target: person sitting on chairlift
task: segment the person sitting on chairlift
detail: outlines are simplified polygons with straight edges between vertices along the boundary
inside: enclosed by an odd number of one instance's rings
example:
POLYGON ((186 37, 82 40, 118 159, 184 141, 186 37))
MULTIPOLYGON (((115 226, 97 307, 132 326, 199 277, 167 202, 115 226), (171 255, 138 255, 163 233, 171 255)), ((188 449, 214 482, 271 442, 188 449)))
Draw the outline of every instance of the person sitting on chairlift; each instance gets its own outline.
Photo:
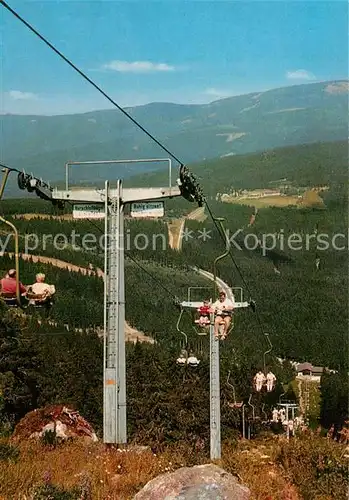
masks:
POLYGON ((219 337, 219 329, 221 324, 224 324, 223 332, 221 336, 222 339, 225 339, 231 323, 231 319, 234 307, 234 302, 226 297, 226 293, 222 290, 219 294, 219 299, 212 305, 212 309, 214 310, 216 315, 215 322, 214 334, 216 339, 220 338, 219 337))
POLYGON ((269 370, 266 377, 267 387, 267 391, 270 392, 273 390, 276 379, 275 375, 269 370))
POLYGON ((200 316, 197 322, 200 326, 205 326, 210 324, 210 317, 209 319, 211 309, 210 308, 210 302, 207 298, 206 300, 204 300, 203 304, 204 305, 197 309, 200 315, 200 316))
MULTIPOLYGON (((14 269, 10 269, 6 275, 5 278, 2 279, 0 283, 1 287, 1 293, 10 295, 11 293, 15 298, 16 294, 16 270, 14 269)), ((26 293, 27 289, 20 281, 19 284, 19 290, 21 295, 24 295, 26 293)))
POLYGON ((33 293, 37 297, 32 297, 31 300, 35 303, 48 303, 51 299, 55 292, 55 285, 48 285, 45 281, 45 274, 39 272, 36 276, 36 283, 35 283, 29 287, 29 291, 33 293))
POLYGON ((191 352, 188 358, 187 363, 188 365, 193 366, 198 366, 198 365, 200 362, 195 355, 191 352))
POLYGON ((276 423, 278 422, 279 416, 279 412, 277 408, 274 408, 272 412, 272 421, 276 423))
POLYGON ((266 378, 264 374, 260 369, 259 372, 255 375, 254 379, 255 387, 257 392, 260 392, 266 380, 266 378))

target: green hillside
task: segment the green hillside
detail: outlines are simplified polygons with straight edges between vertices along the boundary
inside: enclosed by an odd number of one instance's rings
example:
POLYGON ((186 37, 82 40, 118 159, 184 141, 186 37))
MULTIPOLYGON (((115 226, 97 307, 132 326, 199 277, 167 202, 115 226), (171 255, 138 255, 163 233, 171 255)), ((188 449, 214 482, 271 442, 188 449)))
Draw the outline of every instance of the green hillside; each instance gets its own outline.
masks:
MULTIPOLYGON (((248 189, 274 187, 280 181, 287 183, 292 183, 297 186, 342 185, 348 181, 348 141, 338 141, 336 142, 321 142, 274 149, 247 155, 233 156, 197 163, 190 165, 190 169, 197 177, 205 192, 209 196, 215 196, 217 192, 228 192, 232 187, 236 189, 248 189)), ((131 179, 125 179, 124 186, 165 185, 168 181, 168 174, 164 171, 136 176, 131 179)))
MULTIPOLYGON (((226 193, 233 189, 247 189, 275 187, 280 183, 306 187, 324 185, 334 186, 342 192, 346 193, 348 154, 348 141, 337 141, 335 142, 317 142, 313 144, 305 144, 274 149, 246 155, 238 155, 190 164, 190 169, 197 177, 207 196, 215 198, 217 193, 226 193)), ((123 183, 124 187, 151 186, 168 186, 168 170, 135 175, 134 169, 132 177, 126 177, 123 183)), ((26 191, 18 191, 16 176, 10 176, 5 194, 6 197, 28 196, 26 191)), ((189 210, 191 206, 184 200, 177 200, 165 202, 170 209, 179 206, 189 210)), ((100 176, 83 184, 103 187, 105 178, 100 176)), ((43 207, 48 205, 38 200, 36 205, 46 213, 49 209, 43 207)), ((172 170, 172 184, 179 174, 175 166, 172 170)), ((72 184, 78 179, 76 172, 72 177, 72 184)), ((30 203, 36 203, 30 194, 30 203)), ((63 189, 62 182, 57 185, 63 189)), ((32 211, 28 204, 28 211, 32 211)))
MULTIPOLYGON (((234 257, 244 277, 244 282, 233 262, 228 257, 218 267, 218 275, 234 286, 242 286, 247 299, 256 299, 265 330, 271 334, 275 354, 285 358, 307 361, 336 368, 347 365, 348 277, 346 272, 348 261, 346 246, 347 225, 345 204, 340 199, 328 203, 325 210, 270 207, 259 212, 254 226, 234 240, 241 248, 232 245, 234 257), (266 245, 274 244, 272 237, 276 233, 283 233, 283 240, 275 240, 275 247, 264 253, 260 247, 253 247, 253 241, 266 237, 266 245), (314 237, 307 242, 307 235, 312 235, 316 227, 320 234, 327 234, 328 248, 321 246, 314 237), (286 243, 293 233, 301 236, 300 251, 286 243), (330 245, 335 234, 345 235, 337 243, 343 246, 339 250, 330 245), (318 254, 321 261, 320 269, 316 271, 315 260, 318 254), (274 274, 274 265, 280 270, 280 275, 274 274), (244 238, 246 233, 250 235, 248 242, 244 238)), ((151 335, 155 332, 163 339, 176 334, 175 325, 178 311, 174 308, 174 295, 184 299, 187 294, 187 287, 205 284, 199 277, 189 273, 188 266, 195 266, 212 271, 214 259, 225 249, 212 223, 209 219, 202 223, 189 221, 186 227, 192 231, 191 237, 183 240, 182 253, 162 247, 161 236, 168 242, 167 227, 163 222, 127 221, 126 230, 130 237, 126 247, 126 255, 142 263, 171 291, 170 295, 141 270, 129 263, 126 277, 127 299, 137 307, 127 308, 131 324, 151 335), (157 246, 138 250, 134 240, 137 234, 145 234, 151 243, 154 235, 160 236, 157 246), (210 236, 205 242, 199 235, 205 229, 210 236)), ((91 262, 96 266, 103 267, 103 254, 91 252, 74 251, 69 245, 65 248, 55 248, 50 244, 43 245, 42 235, 64 234, 69 242, 73 231, 78 234, 95 234, 98 242, 102 229, 102 224, 93 225, 88 222, 40 220, 13 220, 21 233, 21 251, 25 251, 23 235, 34 233, 39 236, 39 245, 32 253, 47 255, 84 266, 91 262)), ((254 314, 238 312, 236 328, 232 340, 256 364, 261 362, 265 348, 264 341, 254 314)), ((77 296, 86 298, 85 306, 81 309, 80 301, 75 313, 85 326, 101 321, 101 303, 93 291, 97 285, 98 294, 102 294, 102 283, 91 284, 91 297, 87 285, 77 296)), ((231 236, 249 220, 252 208, 212 202, 211 207, 215 216, 224 217, 231 236)), ((62 301, 57 306, 57 318, 66 313, 66 304, 76 301, 71 289, 68 295, 62 294, 62 301)), ((59 281, 64 290, 70 281, 62 277, 59 281)), ((7 247, 13 249, 13 241, 7 247)))
MULTIPOLYGON (((318 231, 332 237, 337 234, 347 235, 347 145, 344 141, 277 149, 268 153, 231 157, 193 166, 206 192, 213 195, 231 187, 261 187, 285 177, 296 185, 328 184, 330 189, 323 196, 326 207, 320 210, 309 208, 266 208, 259 211, 254 226, 248 229, 250 236, 259 239, 268 234, 283 234, 286 241, 293 232, 302 236, 302 246, 300 250, 280 246, 280 240, 274 249, 263 252, 258 246, 254 249, 245 244, 244 233, 237 238, 241 250, 233 246, 234 263, 229 257, 218 265, 218 275, 233 286, 243 288, 244 298, 256 300, 259 317, 249 309, 236 312, 234 329, 222 348, 222 380, 226 379, 227 373, 231 370, 237 393, 247 404, 254 372, 263 365, 264 353, 269 349, 263 333, 269 333, 273 348, 266 361, 278 377, 278 389, 265 402, 270 409, 283 391, 283 386, 292 380, 293 374, 288 365, 281 366, 276 357, 289 360, 306 361, 346 373, 348 369, 348 263, 347 240, 342 238, 339 242, 345 249, 317 248, 317 240, 312 239, 307 248, 306 236, 318 231), (314 263, 318 254, 321 262, 318 271, 314 263)), ((151 239, 153 235, 163 235, 168 243, 167 227, 164 221, 127 221, 126 228, 132 242, 126 253, 126 318, 132 325, 158 340, 157 348, 139 346, 128 352, 132 381, 151 370, 155 378, 166 380, 173 374, 182 337, 175 327, 179 314, 174 298, 186 299, 188 286, 211 286, 192 271, 190 267, 195 266, 211 271, 216 257, 224 251, 224 246, 209 218, 203 223, 189 221, 186 227, 193 232, 191 237, 183 241, 182 252, 148 247, 141 251, 132 243, 135 235, 142 233, 151 239), (199 237, 204 228, 211 236, 205 241, 199 237), (145 272, 134 263, 134 259, 145 268, 145 272)), ((53 319, 79 327, 93 327, 102 324, 102 281, 31 263, 21 265, 22 281, 31 282, 37 270, 45 270, 49 280, 57 284, 57 302, 52 311, 53 319)), ((1 211, 15 223, 21 235, 20 251, 24 251, 24 235, 34 233, 40 238, 45 234, 62 234, 69 238, 73 230, 80 234, 93 233, 99 238, 103 223, 92 224, 87 221, 19 220, 11 218, 15 213, 41 211, 44 203, 33 196, 30 202, 10 200, 1 203, 1 211)), ((187 333, 191 347, 200 354, 202 361, 196 373, 191 375, 189 394, 198 396, 206 386, 208 370, 208 338, 199 339, 192 327, 190 314, 183 318, 181 329, 187 333)), ((32 253, 50 256, 84 266, 90 262, 103 268, 103 254, 98 249, 93 252, 75 251, 71 248, 54 248, 51 242, 44 249, 41 243, 32 253)), ((225 226, 232 234, 247 223, 252 211, 251 207, 232 205, 209 200, 213 215, 225 218, 225 226)), ((99 396, 94 393, 91 404, 85 403, 85 393, 78 394, 76 401, 89 417, 100 423, 99 396)), ((50 365, 54 365, 57 357, 57 377, 63 377, 61 364, 65 355, 52 352, 47 342, 39 346, 41 359, 45 360, 49 351, 50 365)), ((66 398, 70 393, 67 386, 49 391, 49 376, 45 374, 45 392, 40 401, 49 402, 57 398, 66 398)), ((325 402, 330 408, 322 418, 330 425, 328 412, 343 420, 344 398, 338 393, 338 403, 325 402)), ((182 199, 166 201, 166 210, 182 210, 187 212, 196 207, 182 199)), ((162 174, 134 178, 134 184, 161 183, 166 177, 162 174)), ((159 388, 155 380, 137 401, 141 407, 159 388)), ((178 401, 177 397, 168 386, 161 394, 164 400, 178 401)), ((135 432, 141 432, 152 424, 146 419, 142 424, 134 422, 135 432)), ((73 341, 77 352, 83 339, 64 337, 63 345, 73 341)), ((224 413, 224 419, 236 428, 236 414, 224 413)), ((14 264, 5 257, 1 257, 2 272, 14 264)), ((32 348, 35 353, 37 327, 30 327, 34 335, 32 348)), ((199 427, 206 426, 206 418, 196 417, 199 427)), ((28 408, 28 400, 20 405, 20 412, 28 408)), ((171 432, 167 427, 165 439, 171 439, 171 432)), ((74 363, 74 349, 67 362, 74 363)), ((224 400, 231 397, 224 386, 224 400)), ((175 402, 170 411, 176 413, 178 409, 175 402)), ((260 399, 256 403, 257 410, 264 401, 260 399)), ((52 345, 60 345, 59 336, 52 345)), ((138 380, 135 387, 144 387, 138 380)), ((7 248, 13 250, 13 240, 7 248)))

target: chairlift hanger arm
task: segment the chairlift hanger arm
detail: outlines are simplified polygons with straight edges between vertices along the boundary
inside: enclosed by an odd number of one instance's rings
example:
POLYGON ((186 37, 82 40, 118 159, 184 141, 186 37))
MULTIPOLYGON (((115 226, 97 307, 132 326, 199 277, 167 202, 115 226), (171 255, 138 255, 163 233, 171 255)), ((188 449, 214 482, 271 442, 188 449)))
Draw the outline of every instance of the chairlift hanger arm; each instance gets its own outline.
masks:
POLYGON ((254 421, 255 417, 255 407, 256 406, 252 405, 251 401, 252 397, 252 392, 249 397, 248 404, 248 405, 252 407, 253 419, 254 421))
POLYGON ((270 347, 270 349, 264 352, 263 356, 264 372, 266 372, 266 355, 270 353, 272 351, 273 347, 273 346, 270 340, 269 335, 270 334, 265 334, 265 338, 266 337, 270 347))
POLYGON ((227 237, 225 229, 223 225, 223 221, 226 219, 220 218, 215 218, 214 220, 219 223, 220 226, 223 234, 226 235, 226 251, 221 255, 216 258, 213 265, 213 269, 214 281, 213 279, 214 287, 214 292, 216 292, 217 278, 217 274, 216 267, 218 262, 223 259, 229 255, 231 245, 229 240, 227 237))
POLYGON ((7 167, 3 169, 2 170, 3 174, 4 173, 1 184, 0 189, 0 201, 1 201, 5 188, 8 178, 9 175, 12 169, 11 169, 7 167))
POLYGON ((227 378, 227 382, 226 382, 228 386, 232 389, 234 401, 233 406, 236 407, 242 407, 243 403, 244 402, 241 402, 237 403, 236 398, 235 387, 229 381, 231 373, 231 371, 229 370, 227 378))
POLYGON ((186 346, 188 345, 188 338, 186 334, 186 333, 181 330, 179 325, 183 315, 184 310, 181 306, 181 309, 179 317, 177 321, 176 328, 178 332, 182 334, 185 338, 186 346))
POLYGON ((20 306, 21 302, 20 297, 19 276, 19 236, 18 231, 15 225, 1 216, 0 217, 0 222, 2 222, 9 226, 13 231, 14 232, 15 242, 15 258, 16 280, 16 297, 18 305, 20 306))

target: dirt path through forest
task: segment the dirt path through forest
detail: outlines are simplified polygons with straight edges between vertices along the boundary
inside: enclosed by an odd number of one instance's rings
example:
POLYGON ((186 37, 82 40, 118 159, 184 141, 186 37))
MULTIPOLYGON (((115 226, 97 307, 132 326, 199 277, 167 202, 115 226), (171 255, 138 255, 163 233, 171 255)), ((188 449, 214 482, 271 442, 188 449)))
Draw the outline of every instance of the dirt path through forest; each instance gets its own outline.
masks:
POLYGON ((186 220, 191 220, 204 221, 207 217, 204 212, 204 207, 199 207, 194 210, 184 217, 179 219, 175 219, 168 223, 169 245, 171 249, 175 249, 179 251, 182 249, 182 238, 185 226, 186 220))

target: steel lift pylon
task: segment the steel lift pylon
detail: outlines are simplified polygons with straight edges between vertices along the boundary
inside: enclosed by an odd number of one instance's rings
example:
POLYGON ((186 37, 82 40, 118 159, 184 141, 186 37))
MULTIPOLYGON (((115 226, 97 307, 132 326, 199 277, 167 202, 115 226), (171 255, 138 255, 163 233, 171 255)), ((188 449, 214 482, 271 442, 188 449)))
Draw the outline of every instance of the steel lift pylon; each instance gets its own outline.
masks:
POLYGON ((103 443, 118 444, 126 444, 127 440, 126 421, 126 374, 125 351, 125 295, 124 264, 124 209, 127 204, 139 202, 148 202, 181 196, 191 202, 197 201, 199 206, 203 206, 203 195, 194 177, 184 165, 180 166, 179 176, 176 187, 171 185, 171 159, 158 159, 115 160, 99 161, 71 162, 65 163, 66 175, 66 181, 65 190, 54 189, 48 184, 23 171, 18 174, 18 185, 20 189, 26 189, 30 192, 35 192, 39 197, 59 206, 64 206, 65 202, 77 204, 87 204, 100 205, 104 214, 105 224, 104 231, 105 242, 104 262, 105 266, 104 281, 104 394, 103 411, 104 415, 103 434, 103 443), (105 181, 104 189, 94 188, 69 189, 69 167, 73 165, 95 165, 141 163, 154 163, 156 162, 167 162, 169 171, 169 183, 167 187, 123 188, 121 178, 117 181, 116 188, 111 188, 109 181, 105 181))

